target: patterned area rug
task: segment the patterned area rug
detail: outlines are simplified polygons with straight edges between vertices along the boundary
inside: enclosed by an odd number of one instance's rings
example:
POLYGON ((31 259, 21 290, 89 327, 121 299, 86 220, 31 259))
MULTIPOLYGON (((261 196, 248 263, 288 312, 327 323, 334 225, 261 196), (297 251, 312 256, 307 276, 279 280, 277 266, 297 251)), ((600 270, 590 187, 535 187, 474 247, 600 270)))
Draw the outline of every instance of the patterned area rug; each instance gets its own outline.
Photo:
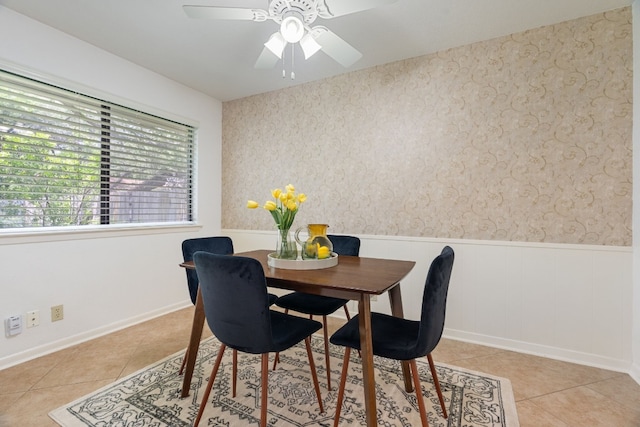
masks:
MULTIPOLYGON (((73 402, 51 412, 50 417, 63 427, 86 426, 104 427, 108 426, 129 427, 147 426, 168 427, 192 426, 220 343, 214 338, 209 338, 201 343, 189 397, 183 399, 179 397, 182 379, 178 374, 183 353, 176 354, 73 402)), ((438 363, 437 371, 449 413, 448 419, 443 418, 426 359, 417 361, 430 427, 518 427, 519 423, 510 382, 506 379, 438 363)), ((320 383, 325 412, 320 414, 309 370, 307 354, 303 343, 282 353, 277 369, 269 372, 269 390, 268 423, 273 426, 331 426, 336 406, 337 392, 342 366, 343 348, 331 346, 332 392, 327 391, 322 338, 313 336, 312 347, 320 383)), ((260 357, 238 353, 238 395, 234 400, 231 396, 232 368, 230 348, 225 355, 200 426, 239 426, 259 424, 260 357)), ((420 426, 420 420, 415 394, 404 392, 399 362, 375 357, 378 423, 383 426, 420 426)), ((352 352, 340 426, 355 426, 366 425, 363 397, 361 367, 357 352, 352 352)))

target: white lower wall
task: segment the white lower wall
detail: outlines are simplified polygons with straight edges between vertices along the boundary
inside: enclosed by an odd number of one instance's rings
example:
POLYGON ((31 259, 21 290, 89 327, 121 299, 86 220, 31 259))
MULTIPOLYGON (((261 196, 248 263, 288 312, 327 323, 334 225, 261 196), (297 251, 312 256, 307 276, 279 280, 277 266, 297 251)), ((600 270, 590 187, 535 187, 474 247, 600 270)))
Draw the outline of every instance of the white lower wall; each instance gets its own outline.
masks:
MULTIPOLYGON (((632 287, 632 252, 630 247, 615 247, 452 240, 382 236, 357 236, 362 238, 360 256, 414 260, 417 264, 401 285, 405 317, 418 319, 423 287, 431 260, 448 244, 454 249, 456 255, 448 298, 445 337, 625 372, 631 371, 632 287)), ((243 230, 222 230, 223 234, 233 237, 236 252, 275 247, 275 233, 243 230)), ((375 311, 389 312, 388 298, 381 297, 371 305, 375 311)))

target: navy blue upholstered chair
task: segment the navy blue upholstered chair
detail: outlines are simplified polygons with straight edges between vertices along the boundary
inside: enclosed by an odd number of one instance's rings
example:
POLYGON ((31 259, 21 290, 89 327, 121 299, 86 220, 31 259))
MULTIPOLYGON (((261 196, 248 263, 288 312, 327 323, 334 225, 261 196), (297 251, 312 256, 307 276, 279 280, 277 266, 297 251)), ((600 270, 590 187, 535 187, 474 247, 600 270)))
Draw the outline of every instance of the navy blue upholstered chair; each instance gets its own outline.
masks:
MULTIPOLYGON (((198 426, 206 405, 226 347, 242 352, 261 355, 261 426, 266 426, 268 394, 268 353, 283 351, 304 340, 306 345, 310 368, 321 413, 324 412, 315 365, 311 351, 310 336, 322 327, 319 322, 270 310, 265 276, 261 263, 255 259, 239 256, 217 255, 198 251, 194 256, 203 299, 206 319, 212 332, 221 344, 217 357, 202 400, 194 426, 198 426)), ((236 381, 236 371, 234 362, 233 383, 233 394, 235 397, 236 381)))
MULTIPOLYGON (((229 255, 234 253, 234 249, 232 239, 226 236, 215 236, 189 239, 182 241, 182 248, 183 258, 185 262, 189 261, 193 261, 193 257, 196 252, 201 251, 224 255, 229 255)), ((187 283, 190 297, 193 304, 195 305, 199 282, 196 270, 192 269, 185 269, 187 277, 187 283)))
MULTIPOLYGON (((349 300, 324 296, 308 294, 301 292, 292 292, 292 293, 279 297, 275 304, 285 309, 285 313, 291 310, 301 313, 308 314, 312 319, 314 315, 322 316, 325 350, 325 359, 327 375, 327 382, 328 390, 331 390, 330 370, 329 343, 327 328, 327 316, 344 307, 345 313, 348 320, 351 318, 346 304, 349 300)), ((352 256, 358 256, 360 247, 360 239, 356 237, 350 236, 328 235, 327 237, 331 240, 333 247, 333 251, 339 255, 352 256)), ((277 355, 273 367, 275 369, 278 359, 277 355)))
MULTIPOLYGON (((447 412, 431 354, 439 342, 444 328, 447 295, 454 259, 454 250, 446 245, 440 255, 433 260, 427 276, 423 295, 421 316, 419 321, 413 321, 375 312, 371 313, 371 326, 373 350, 374 355, 396 360, 409 361, 423 427, 428 427, 425 407, 415 358, 427 356, 434 383, 444 417, 447 418, 447 412)), ((359 321, 357 315, 332 335, 330 342, 345 347, 343 366, 334 421, 334 426, 338 425, 344 392, 345 383, 351 348, 360 349, 359 321)))
MULTIPOLYGON (((182 241, 182 248, 183 258, 185 262, 189 261, 193 261, 193 257, 196 252, 201 251, 223 255, 229 255, 234 253, 234 249, 232 239, 226 236, 211 236, 213 237, 193 238, 182 241)), ((199 283, 197 272, 193 269, 185 269, 187 278, 187 283, 190 297, 193 304, 195 304, 199 283)), ((179 373, 182 375, 188 354, 185 354, 179 373)), ((269 294, 270 304, 273 304, 278 297, 273 294, 269 294)))

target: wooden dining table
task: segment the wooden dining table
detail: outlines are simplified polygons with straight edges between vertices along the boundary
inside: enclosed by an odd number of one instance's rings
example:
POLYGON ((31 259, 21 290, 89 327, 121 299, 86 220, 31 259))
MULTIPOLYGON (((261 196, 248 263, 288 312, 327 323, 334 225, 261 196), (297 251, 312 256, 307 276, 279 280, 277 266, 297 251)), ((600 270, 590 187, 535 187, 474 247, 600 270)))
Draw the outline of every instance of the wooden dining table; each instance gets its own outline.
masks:
MULTIPOLYGON (((247 252, 238 253, 234 255, 254 258, 262 263, 267 283, 269 287, 353 300, 358 301, 359 325, 361 344, 361 356, 363 371, 363 384, 367 426, 377 426, 377 420, 371 328, 371 297, 388 292, 392 315, 404 318, 399 282, 414 268, 415 262, 410 261, 348 256, 339 256, 337 265, 328 268, 307 270, 301 270, 274 268, 268 265, 269 250, 257 250, 247 252)), ((202 297, 198 289, 195 307, 192 329, 183 379, 182 397, 188 396, 197 354, 205 319, 202 297)), ((413 391, 408 363, 404 362, 402 368, 405 388, 407 392, 413 391)), ((179 264, 185 268, 196 268, 192 261, 179 264)))

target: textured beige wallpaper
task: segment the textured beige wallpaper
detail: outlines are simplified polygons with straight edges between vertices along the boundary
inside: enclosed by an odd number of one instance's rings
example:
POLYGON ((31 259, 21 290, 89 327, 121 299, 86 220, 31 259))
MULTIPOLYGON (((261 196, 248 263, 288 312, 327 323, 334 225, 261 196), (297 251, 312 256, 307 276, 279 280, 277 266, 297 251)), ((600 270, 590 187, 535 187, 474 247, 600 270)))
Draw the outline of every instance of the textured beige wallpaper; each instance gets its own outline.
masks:
POLYGON ((246 200, 267 201, 271 189, 292 183, 309 197, 296 218, 297 227, 310 222, 329 223, 331 232, 340 233, 631 246, 632 170, 632 60, 631 9, 627 8, 352 73, 318 82, 223 103, 223 228, 273 230, 273 221, 267 211, 246 209, 246 200))

